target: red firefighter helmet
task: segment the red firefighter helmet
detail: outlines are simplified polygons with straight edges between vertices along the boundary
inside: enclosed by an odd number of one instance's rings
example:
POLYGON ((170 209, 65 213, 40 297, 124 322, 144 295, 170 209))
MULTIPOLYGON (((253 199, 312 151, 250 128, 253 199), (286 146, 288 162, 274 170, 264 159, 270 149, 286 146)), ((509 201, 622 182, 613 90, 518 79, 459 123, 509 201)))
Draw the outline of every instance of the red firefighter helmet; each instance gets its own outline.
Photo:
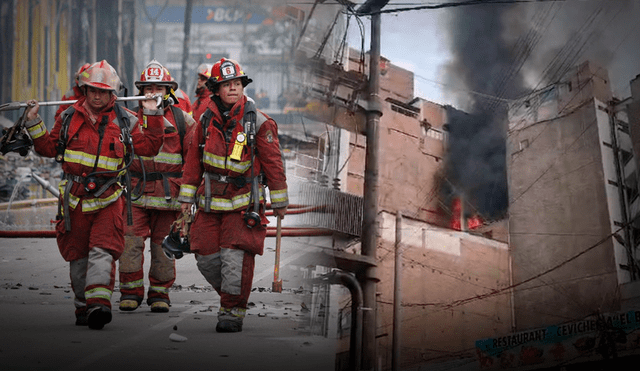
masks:
POLYGON ((222 59, 214 64, 211 69, 211 77, 210 77, 207 85, 212 92, 217 91, 220 83, 234 79, 240 78, 242 82, 243 88, 253 81, 247 76, 238 63, 234 60, 222 58, 222 59))
POLYGON ((203 63, 197 67, 197 73, 199 76, 203 76, 208 79, 209 78, 211 77, 211 72, 212 66, 211 64, 203 63))
POLYGON ((75 75, 75 81, 76 85, 79 85, 79 78, 81 73, 88 69, 91 65, 90 63, 85 63, 79 68, 75 75))
POLYGON ((141 74, 140 80, 135 82, 135 86, 141 91, 142 91, 144 87, 149 85, 154 84, 162 86, 166 86, 174 90, 174 91, 178 89, 178 83, 174 80, 172 78, 168 70, 161 64, 157 60, 153 59, 154 60, 150 61, 141 74))
POLYGON ((94 63, 79 74, 78 83, 78 87, 86 86, 90 86, 101 89, 115 91, 113 92, 120 90, 122 86, 121 81, 116 71, 106 60, 102 60, 102 61, 94 63))

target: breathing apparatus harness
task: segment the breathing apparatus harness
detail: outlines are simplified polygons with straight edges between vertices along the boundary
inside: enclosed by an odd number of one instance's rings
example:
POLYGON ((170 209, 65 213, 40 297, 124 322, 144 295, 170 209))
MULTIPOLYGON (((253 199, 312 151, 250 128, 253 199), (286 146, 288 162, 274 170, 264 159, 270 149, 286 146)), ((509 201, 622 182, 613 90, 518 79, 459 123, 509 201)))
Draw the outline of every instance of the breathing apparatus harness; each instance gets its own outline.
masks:
MULTIPOLYGON (((162 180, 165 195, 165 199, 167 202, 171 201, 170 186, 169 188, 168 178, 182 178, 182 172, 157 172, 147 173, 145 169, 143 160, 138 155, 138 158, 142 171, 141 173, 130 171, 132 177, 140 178, 141 180, 132 191, 132 201, 136 201, 143 196, 147 181, 151 181, 162 180)), ((184 148, 184 138, 186 134, 186 125, 183 113, 181 111, 178 107, 174 106, 173 98, 166 99, 163 99, 163 105, 165 109, 169 107, 173 114, 176 123, 180 141, 180 149, 184 148)), ((133 111, 137 112, 141 107, 134 107, 133 111)), ((184 157, 182 161, 184 164, 184 157)))
MULTIPOLYGON (((132 226, 131 199, 131 181, 128 169, 132 163, 135 155, 130 130, 130 120, 128 115, 124 114, 123 108, 118 104, 113 104, 121 131, 120 141, 125 145, 125 165, 122 169, 102 171, 96 171, 100 155, 101 148, 105 130, 108 123, 108 116, 103 115, 98 128, 99 137, 99 141, 96 158, 92 171, 88 174, 84 174, 80 176, 65 173, 63 179, 68 180, 64 190, 63 201, 59 206, 57 220, 69 215, 69 196, 71 187, 74 182, 83 184, 85 191, 96 197, 98 197, 108 189, 112 185, 124 178, 125 185, 125 192, 127 203, 127 224, 132 226), (119 173, 119 175, 111 178, 103 178, 97 176, 100 175, 112 174, 119 173), (127 147, 131 151, 126 151, 127 147)), ((73 106, 62 112, 62 126, 60 130, 60 134, 56 148, 57 153, 55 159, 57 163, 64 163, 64 155, 68 141, 68 131, 71 119, 75 112, 73 106)), ((65 230, 71 231, 71 222, 69 218, 65 217, 65 230)))
MULTIPOLYGON (((244 133, 239 133, 239 135, 244 134, 251 153, 250 163, 251 168, 250 177, 233 177, 207 172, 204 173, 205 187, 205 201, 204 212, 210 212, 211 196, 211 180, 217 181, 223 183, 229 183, 234 184, 237 188, 241 188, 245 186, 247 182, 251 182, 251 191, 249 204, 243 215, 247 227, 252 228, 261 223, 259 211, 260 203, 259 184, 263 182, 264 174, 254 174, 256 149, 256 134, 262 125, 266 120, 263 115, 257 115, 257 111, 255 107, 255 103, 249 98, 245 103, 243 121, 243 127, 244 133)), ((209 126, 212 121, 213 112, 208 108, 202 116, 203 140, 199 146, 202 154, 204 149, 206 134, 209 126)), ((219 128, 225 135, 225 140, 228 141, 234 128, 232 125, 225 133, 220 126, 219 128)), ((228 117, 228 112, 224 112, 222 115, 228 117)))

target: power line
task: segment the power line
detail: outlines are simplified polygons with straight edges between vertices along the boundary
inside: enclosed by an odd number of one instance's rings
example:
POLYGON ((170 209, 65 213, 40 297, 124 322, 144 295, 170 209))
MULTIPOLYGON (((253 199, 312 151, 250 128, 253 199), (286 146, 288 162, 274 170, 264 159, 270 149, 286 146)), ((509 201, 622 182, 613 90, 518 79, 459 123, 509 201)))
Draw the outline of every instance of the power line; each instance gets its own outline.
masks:
POLYGON ((414 73, 414 76, 420 79, 440 85, 450 89, 459 91, 475 95, 494 101, 499 101, 505 103, 509 103, 514 101, 514 100, 479 92, 468 89, 456 87, 449 84, 443 83, 439 81, 427 78, 423 76, 414 73))
POLYGON ((446 308, 451 308, 467 304, 471 302, 491 297, 523 285, 546 275, 558 269, 575 260, 598 247, 610 239, 616 234, 640 218, 640 214, 639 214, 631 220, 625 225, 619 228, 615 231, 602 238, 602 239, 575 255, 548 269, 529 278, 501 289, 492 290, 492 292, 464 299, 454 301, 446 306, 446 308))
POLYGON ((369 15, 389 13, 396 13, 420 10, 431 10, 448 8, 464 6, 475 5, 504 4, 543 2, 559 2, 570 1, 568 0, 469 0, 462 2, 454 2, 431 5, 427 5, 403 8, 398 8, 382 10, 359 15, 369 15))

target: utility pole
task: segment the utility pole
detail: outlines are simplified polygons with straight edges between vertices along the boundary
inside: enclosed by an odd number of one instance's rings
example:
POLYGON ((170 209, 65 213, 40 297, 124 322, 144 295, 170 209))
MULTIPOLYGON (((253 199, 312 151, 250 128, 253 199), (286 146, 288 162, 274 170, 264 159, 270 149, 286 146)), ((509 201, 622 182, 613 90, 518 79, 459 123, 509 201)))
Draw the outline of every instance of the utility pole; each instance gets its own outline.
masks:
POLYGON ((142 0, 141 4, 143 12, 152 25, 151 37, 150 54, 150 59, 156 58, 155 54, 156 32, 156 28, 157 22, 160 17, 167 6, 170 0, 166 0, 164 4, 159 11, 156 17, 152 18, 148 12, 147 7, 146 1, 142 0))
MULTIPOLYGON (((378 212, 378 141, 378 127, 382 111, 379 95, 380 30, 381 26, 381 15, 379 11, 387 4, 388 0, 368 0, 355 12, 360 15, 371 15, 371 40, 369 64, 369 85, 366 118, 366 141, 363 218, 361 245, 361 254, 367 256, 374 262, 376 258, 378 226, 377 220, 378 212)), ((366 268, 363 277, 359 277, 363 290, 363 306, 362 371, 375 370, 377 361, 377 341, 376 337, 377 321, 376 288, 378 280, 376 266, 366 268)))
POLYGON ((181 70, 180 85, 186 92, 187 88, 188 65, 189 59, 190 39, 193 5, 193 0, 187 0, 185 10, 184 37, 183 50, 183 54, 181 64, 181 70))

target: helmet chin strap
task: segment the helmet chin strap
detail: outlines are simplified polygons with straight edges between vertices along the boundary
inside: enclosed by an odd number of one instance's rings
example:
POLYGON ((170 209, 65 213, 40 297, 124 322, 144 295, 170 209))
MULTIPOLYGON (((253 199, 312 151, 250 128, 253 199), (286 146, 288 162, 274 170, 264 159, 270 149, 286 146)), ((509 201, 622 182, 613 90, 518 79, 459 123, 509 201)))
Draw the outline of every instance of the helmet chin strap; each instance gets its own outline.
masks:
POLYGON ((169 90, 167 94, 163 96, 163 107, 166 107, 170 105, 174 105, 178 104, 178 100, 173 89, 169 88, 169 90))

